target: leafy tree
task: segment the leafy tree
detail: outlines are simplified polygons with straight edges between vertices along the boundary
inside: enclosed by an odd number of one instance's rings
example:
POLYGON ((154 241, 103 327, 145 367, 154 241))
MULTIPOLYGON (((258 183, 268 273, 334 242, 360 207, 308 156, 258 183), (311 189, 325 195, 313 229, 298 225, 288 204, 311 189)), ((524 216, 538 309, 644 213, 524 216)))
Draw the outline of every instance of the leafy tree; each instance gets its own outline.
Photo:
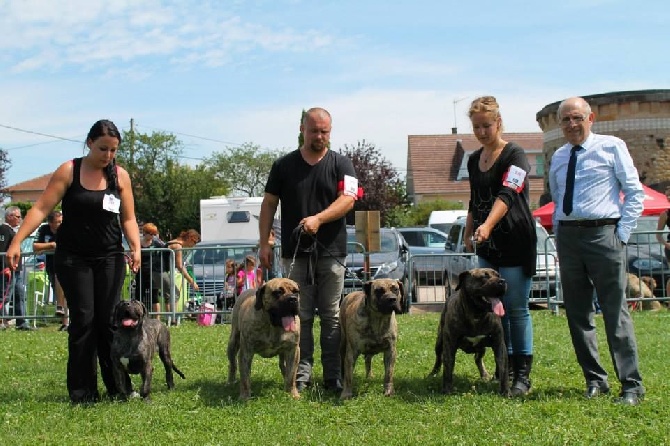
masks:
POLYGON ((225 185, 217 179, 213 171, 204 165, 193 167, 179 163, 179 158, 183 151, 181 142, 172 134, 161 132, 154 132, 150 135, 124 130, 123 141, 117 153, 117 162, 128 170, 132 181, 137 219, 146 222, 151 221, 157 225, 163 238, 175 236, 182 230, 190 228, 199 229, 199 200, 228 192, 225 185))
MULTIPOLYGON (((356 146, 350 146, 345 144, 344 148, 340 149, 340 153, 348 157, 352 160, 359 182, 359 186, 363 188, 364 192, 363 198, 357 201, 354 206, 354 211, 369 210, 376 210, 380 211, 381 226, 388 226, 389 212, 396 207, 408 204, 404 182, 390 162, 383 157, 375 145, 362 140, 358 142, 356 146)), ((348 223, 354 223, 354 212, 348 216, 348 223)))
POLYGON ((0 198, 8 197, 8 194, 2 191, 8 186, 7 181, 7 172, 12 164, 7 151, 3 149, 0 149, 0 198))
POLYGON ((205 164, 215 173, 215 177, 232 191, 234 195, 252 196, 262 196, 272 164, 276 158, 282 156, 287 152, 281 151, 272 151, 263 149, 258 145, 251 143, 245 143, 240 146, 229 148, 224 152, 214 152, 212 156, 205 160, 205 164))

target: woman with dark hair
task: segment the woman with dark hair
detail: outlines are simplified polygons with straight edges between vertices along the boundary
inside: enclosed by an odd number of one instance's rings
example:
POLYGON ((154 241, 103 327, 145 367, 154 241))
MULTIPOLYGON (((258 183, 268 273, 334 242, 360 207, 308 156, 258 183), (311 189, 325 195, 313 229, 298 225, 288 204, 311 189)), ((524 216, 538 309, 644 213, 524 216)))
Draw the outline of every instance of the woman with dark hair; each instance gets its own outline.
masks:
POLYGON ((20 256, 20 243, 33 232, 58 203, 62 201, 63 222, 58 230, 55 257, 55 270, 68 301, 70 316, 68 347, 67 386, 71 403, 89 403, 99 400, 96 360, 100 364, 101 374, 107 393, 111 398, 118 394, 112 371, 110 352, 113 333, 111 323, 113 309, 119 301, 126 269, 122 241, 122 231, 130 244, 130 266, 136 273, 140 266, 140 241, 130 177, 126 170, 116 165, 115 156, 122 137, 117 128, 110 120, 99 120, 91 128, 86 139, 87 155, 63 163, 54 173, 45 190, 28 213, 6 254, 9 264, 15 269, 20 256))

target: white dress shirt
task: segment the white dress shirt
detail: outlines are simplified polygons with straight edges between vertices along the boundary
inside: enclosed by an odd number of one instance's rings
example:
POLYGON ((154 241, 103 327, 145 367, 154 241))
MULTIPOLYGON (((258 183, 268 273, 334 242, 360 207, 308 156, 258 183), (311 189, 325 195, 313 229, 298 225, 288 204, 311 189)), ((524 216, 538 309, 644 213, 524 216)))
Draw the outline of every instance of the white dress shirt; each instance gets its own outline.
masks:
POLYGON ((552 220, 555 229, 559 220, 590 220, 608 218, 620 218, 617 228, 617 234, 621 241, 626 243, 637 223, 637 218, 641 215, 643 208, 644 192, 637 172, 625 142, 614 136, 590 133, 586 140, 580 145, 584 148, 577 152, 572 212, 567 217, 563 211, 563 198, 565 194, 567 170, 571 151, 573 145, 569 143, 559 148, 552 157, 549 178, 550 189, 555 208, 552 220))

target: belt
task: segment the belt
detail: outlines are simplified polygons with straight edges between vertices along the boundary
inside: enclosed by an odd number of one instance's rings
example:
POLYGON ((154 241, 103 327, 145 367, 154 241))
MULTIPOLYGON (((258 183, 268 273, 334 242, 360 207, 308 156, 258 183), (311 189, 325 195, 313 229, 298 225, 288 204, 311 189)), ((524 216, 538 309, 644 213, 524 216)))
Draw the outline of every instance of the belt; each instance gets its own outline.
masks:
POLYGON ((560 220, 559 223, 560 226, 575 227, 599 227, 609 225, 615 225, 619 222, 619 218, 603 218, 605 219, 581 220, 560 220))

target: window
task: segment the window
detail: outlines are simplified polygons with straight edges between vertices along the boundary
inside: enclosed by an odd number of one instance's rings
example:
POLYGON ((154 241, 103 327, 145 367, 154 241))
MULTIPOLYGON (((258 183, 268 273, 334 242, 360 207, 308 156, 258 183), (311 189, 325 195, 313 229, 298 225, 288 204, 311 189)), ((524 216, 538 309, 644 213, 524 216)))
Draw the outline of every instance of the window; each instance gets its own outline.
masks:
POLYGON ((226 216, 228 223, 248 223, 250 220, 250 212, 246 211, 232 211, 228 212, 226 216))

